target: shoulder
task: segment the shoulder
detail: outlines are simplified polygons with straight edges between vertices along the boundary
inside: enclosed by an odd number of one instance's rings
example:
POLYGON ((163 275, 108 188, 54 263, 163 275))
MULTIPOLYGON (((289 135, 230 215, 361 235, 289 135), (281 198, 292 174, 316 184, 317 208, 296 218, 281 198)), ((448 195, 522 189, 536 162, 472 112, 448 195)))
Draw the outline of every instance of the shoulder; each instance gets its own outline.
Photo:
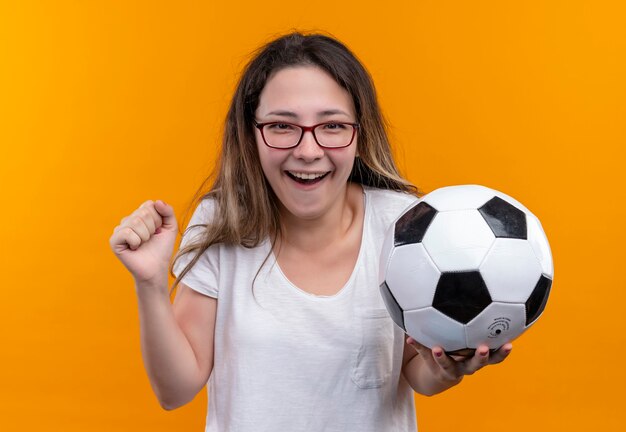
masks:
POLYGON ((369 204, 376 214, 384 215, 391 218, 392 220, 396 218, 407 208, 419 200, 418 196, 405 192, 391 190, 381 189, 364 186, 363 189, 369 204))
POLYGON ((195 210, 194 215, 201 219, 209 219, 213 217, 214 213, 217 208, 217 202, 215 198, 211 197, 204 197, 198 204, 195 210))
MULTIPOLYGON (((215 216, 216 207, 216 200, 211 197, 204 197, 195 207, 191 216, 186 224, 186 228, 182 232, 182 240, 181 247, 186 245, 194 241, 199 241, 206 229, 207 225, 211 223, 215 216)), ((189 214, 188 212, 184 218, 185 221, 189 214)), ((187 211, 189 212, 192 208, 187 211)))
POLYGON ((215 217, 215 213, 217 208, 217 203, 216 198, 204 196, 201 200, 196 206, 190 219, 188 223, 188 229, 195 225, 201 224, 205 225, 211 221, 215 217))

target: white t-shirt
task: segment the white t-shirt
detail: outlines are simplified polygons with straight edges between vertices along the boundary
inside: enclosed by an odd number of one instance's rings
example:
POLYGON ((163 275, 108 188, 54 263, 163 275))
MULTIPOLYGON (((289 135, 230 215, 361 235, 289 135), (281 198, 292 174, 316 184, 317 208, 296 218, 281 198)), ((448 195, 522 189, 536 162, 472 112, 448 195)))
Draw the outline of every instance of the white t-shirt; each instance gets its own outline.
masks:
MULTIPOLYGON (((262 267, 271 247, 268 240, 254 248, 218 244, 209 248, 181 282, 201 293, 218 299, 214 344, 214 367, 208 382, 208 407, 205 432, 252 432, 313 431, 404 432, 416 430, 413 391, 400 373, 405 335, 393 322, 386 311, 378 285, 379 256, 386 231, 394 219, 417 198, 409 194, 364 187, 365 216, 361 247, 355 268, 345 286, 334 296, 317 296, 301 290, 286 278, 272 254, 262 267)), ((198 206, 189 224, 203 223, 211 216, 213 203, 206 199, 198 206)), ((177 262, 174 272, 177 276, 192 256, 188 255, 177 262)), ((182 239, 181 246, 194 236, 197 231, 191 231, 182 239)))

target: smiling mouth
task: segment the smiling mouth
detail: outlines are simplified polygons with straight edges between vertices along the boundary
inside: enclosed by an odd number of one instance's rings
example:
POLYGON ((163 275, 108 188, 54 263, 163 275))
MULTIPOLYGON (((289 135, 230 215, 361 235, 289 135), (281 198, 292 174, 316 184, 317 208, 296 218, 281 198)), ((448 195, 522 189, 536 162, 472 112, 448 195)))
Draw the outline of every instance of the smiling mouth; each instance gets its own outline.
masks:
POLYGON ((302 173, 287 171, 285 171, 288 177, 300 184, 306 184, 308 185, 317 183, 327 176, 330 172, 320 173, 302 173))

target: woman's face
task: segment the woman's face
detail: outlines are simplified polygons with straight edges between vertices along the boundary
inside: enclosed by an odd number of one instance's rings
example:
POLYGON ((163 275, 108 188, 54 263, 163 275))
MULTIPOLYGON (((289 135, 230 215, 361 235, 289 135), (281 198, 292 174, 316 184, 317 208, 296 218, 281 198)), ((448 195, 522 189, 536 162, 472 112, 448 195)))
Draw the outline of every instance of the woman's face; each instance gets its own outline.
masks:
MULTIPOLYGON (((300 219, 315 219, 321 217, 334 207, 343 205, 347 186, 347 181, 352 169, 357 149, 357 135, 348 147, 327 149, 318 145, 311 132, 305 132, 299 145, 290 149, 277 149, 268 147, 264 142, 259 130, 255 127, 255 137, 263 171, 270 185, 280 201, 283 210, 300 219), (312 176, 321 177, 311 181, 312 176), (302 177, 310 179, 303 182, 302 177)), ((255 113, 257 123, 280 121, 306 126, 330 121, 356 123, 355 106, 349 93, 336 82, 330 75, 321 69, 313 66, 298 66, 283 69, 272 75, 261 92, 258 107, 255 113)))

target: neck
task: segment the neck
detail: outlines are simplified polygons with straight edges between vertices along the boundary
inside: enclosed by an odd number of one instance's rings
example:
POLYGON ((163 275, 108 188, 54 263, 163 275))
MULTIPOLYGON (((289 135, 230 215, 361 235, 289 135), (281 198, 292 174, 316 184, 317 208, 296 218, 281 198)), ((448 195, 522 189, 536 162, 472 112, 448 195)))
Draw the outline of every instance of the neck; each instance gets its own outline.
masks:
POLYGON ((362 189, 360 185, 349 183, 341 200, 321 217, 310 220, 305 220, 297 218, 285 211, 281 216, 282 221, 283 235, 281 241, 291 247, 295 247, 301 250, 318 251, 330 245, 347 234, 357 219, 362 217, 363 207, 362 189))

